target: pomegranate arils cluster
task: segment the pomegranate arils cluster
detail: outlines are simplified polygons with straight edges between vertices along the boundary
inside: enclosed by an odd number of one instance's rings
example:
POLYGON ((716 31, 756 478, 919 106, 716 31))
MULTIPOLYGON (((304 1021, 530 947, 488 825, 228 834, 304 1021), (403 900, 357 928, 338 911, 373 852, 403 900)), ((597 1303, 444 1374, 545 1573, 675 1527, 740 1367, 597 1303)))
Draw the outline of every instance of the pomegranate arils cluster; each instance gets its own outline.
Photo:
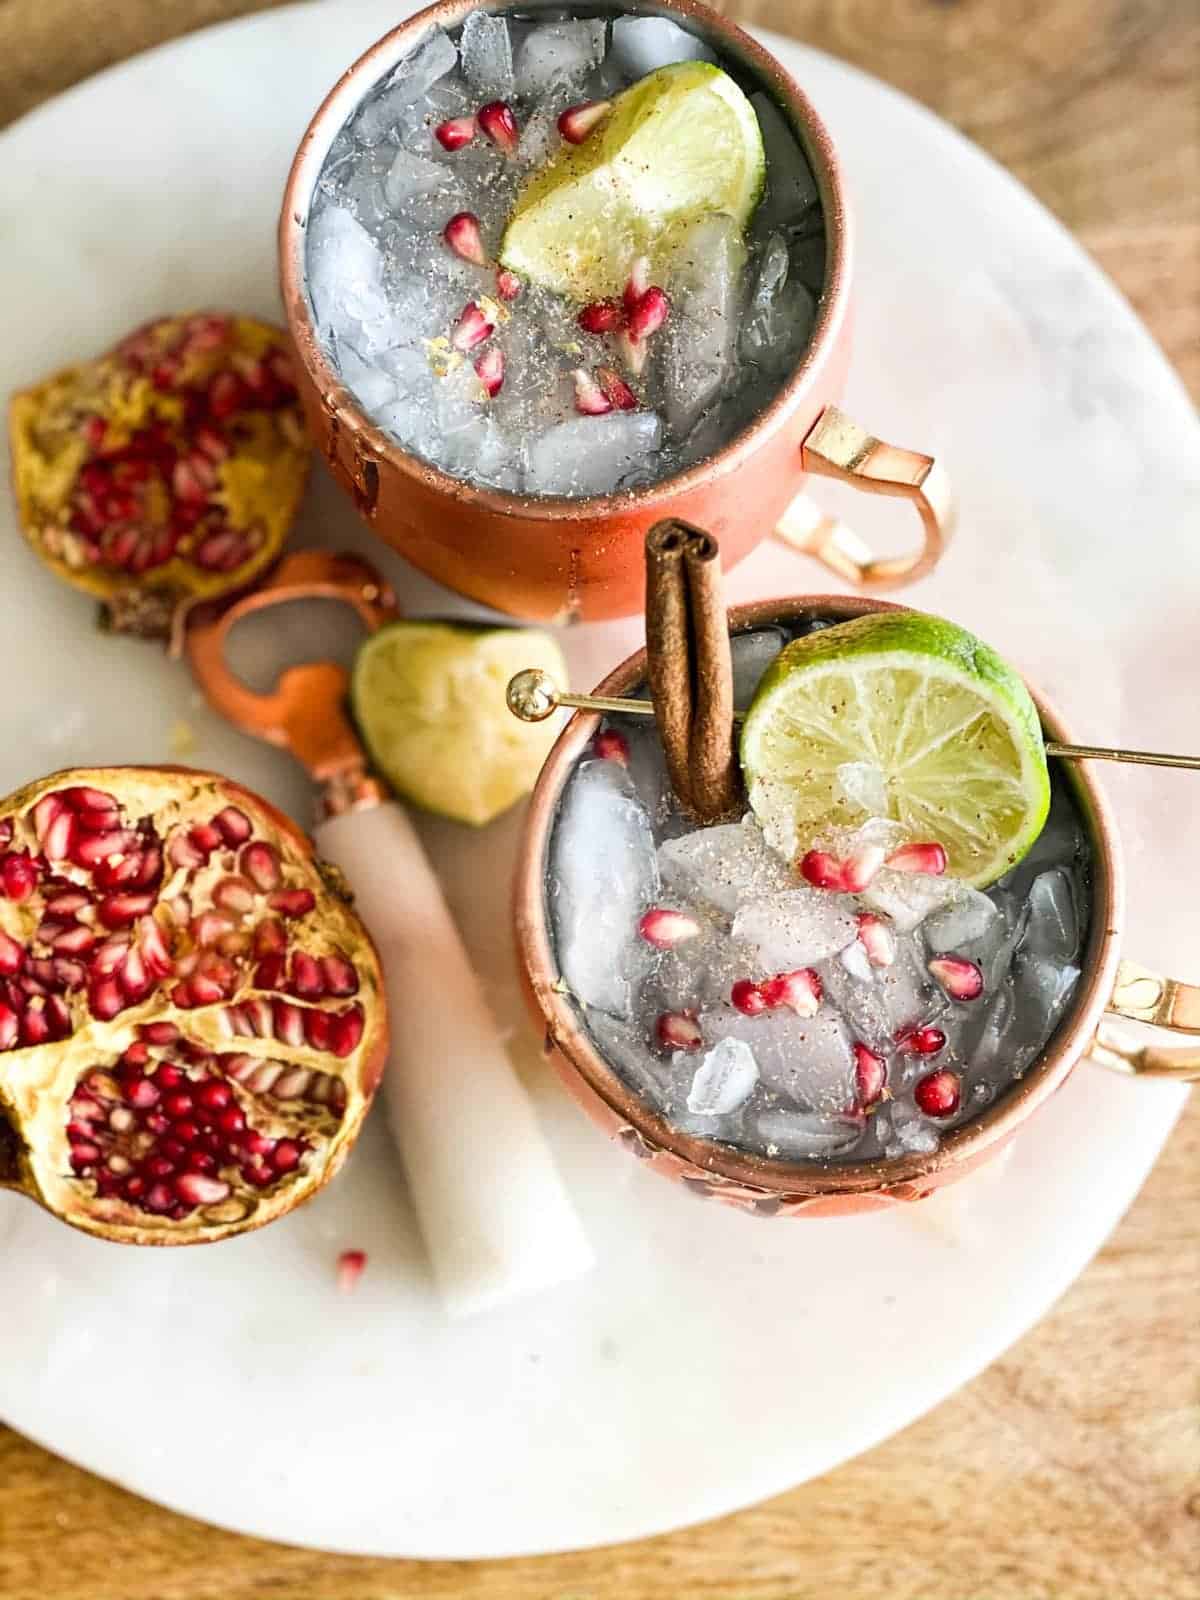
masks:
POLYGON ((290 361, 283 336, 264 324, 225 314, 204 313, 148 323, 106 356, 52 377, 12 402, 16 488, 25 532, 56 573, 106 599, 115 625, 145 632, 165 631, 173 604, 191 595, 218 594, 235 574, 243 581, 277 554, 300 502, 308 467, 308 453, 290 361), (82 457, 71 479, 45 467, 81 449, 82 457))
POLYGON ((68 1219, 116 1238, 139 1238, 134 1214, 197 1226, 201 1238, 265 1220, 294 1203, 285 1180, 312 1187, 324 1177, 332 1151, 353 1137, 375 1080, 362 1049, 379 1049, 378 974, 373 951, 352 915, 287 841, 302 836, 277 814, 265 823, 252 798, 224 799, 221 781, 203 774, 116 769, 94 775, 97 781, 37 785, 0 820, 4 857, 22 865, 0 873, 0 1108, 9 1095, 35 1171, 46 1161, 37 1197, 68 1219), (64 1194, 51 1149, 64 1136, 72 1189, 64 1194), (26 1051, 56 1051, 69 1040, 72 1053, 27 1059, 26 1051))

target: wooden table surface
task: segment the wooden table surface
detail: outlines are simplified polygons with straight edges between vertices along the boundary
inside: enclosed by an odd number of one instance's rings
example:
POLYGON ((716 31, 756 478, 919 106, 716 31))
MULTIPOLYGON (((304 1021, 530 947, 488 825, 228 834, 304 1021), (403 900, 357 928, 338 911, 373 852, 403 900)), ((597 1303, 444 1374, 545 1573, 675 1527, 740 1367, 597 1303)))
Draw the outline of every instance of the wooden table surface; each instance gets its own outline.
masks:
MULTIPOLYGON (((676 1600, 1088 1600, 1200 1600, 1200 1180, 1200 1095, 1195 1095, 1144 1191, 1099 1257, 1040 1326, 974 1382, 908 1430, 843 1468, 763 1505, 698 1529, 612 1550, 504 1563, 413 1563, 321 1556, 215 1531, 142 1502, 0 1428, 0 1595, 5 1600, 676 1600)), ((1137 307, 1197 397, 1200 390, 1200 6, 1191 0, 737 0, 719 7, 740 19, 792 33, 896 84, 941 113, 1017 174, 1073 231, 1137 307)), ((273 0, 0 0, 0 126, 101 66, 196 26, 268 6, 273 0)), ((125 1381, 136 1365, 136 1328, 97 1374, 97 1381, 125 1381)), ((180 1449, 199 1421, 180 1405, 180 1449)), ((130 1385, 129 1427, 136 1427, 138 1393, 130 1385)))

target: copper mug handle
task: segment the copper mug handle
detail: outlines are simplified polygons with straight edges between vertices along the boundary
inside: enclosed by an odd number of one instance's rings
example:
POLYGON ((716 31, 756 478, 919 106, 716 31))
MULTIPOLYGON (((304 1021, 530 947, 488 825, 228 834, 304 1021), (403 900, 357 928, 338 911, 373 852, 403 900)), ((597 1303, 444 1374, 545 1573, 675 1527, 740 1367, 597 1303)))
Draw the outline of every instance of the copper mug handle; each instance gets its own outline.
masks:
MULTIPOLYGON (((1119 964, 1113 990, 1107 1009, 1109 1014, 1187 1034, 1200 1034, 1200 987, 1164 977, 1127 959, 1119 964)), ((1165 1049, 1157 1045, 1129 1046, 1102 1023, 1088 1052, 1089 1058, 1110 1069, 1133 1075, 1171 1079, 1180 1082, 1200 1082, 1200 1050, 1165 1049)))
POLYGON ((932 457, 890 445, 873 437, 836 407, 826 406, 800 446, 804 471, 842 481, 866 492, 908 499, 917 511, 923 530, 923 542, 914 551, 895 557, 875 558, 861 537, 839 519, 821 515, 804 494, 791 504, 774 530, 776 537, 796 550, 814 557, 845 581, 863 589, 889 589, 913 582, 931 572, 942 556, 953 530, 954 512, 950 483, 943 469, 932 457))

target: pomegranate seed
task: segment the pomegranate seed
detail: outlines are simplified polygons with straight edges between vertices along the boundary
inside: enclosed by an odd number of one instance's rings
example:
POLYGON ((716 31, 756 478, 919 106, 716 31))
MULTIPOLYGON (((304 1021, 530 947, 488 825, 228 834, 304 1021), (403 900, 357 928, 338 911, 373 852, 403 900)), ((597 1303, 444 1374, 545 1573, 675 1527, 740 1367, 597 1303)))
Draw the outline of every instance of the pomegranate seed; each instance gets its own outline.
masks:
POLYGON ((867 888, 884 862, 884 850, 877 846, 867 846, 845 858, 841 864, 842 883, 846 892, 859 893, 867 888))
POLYGON ((94 1137, 94 1130, 90 1124, 71 1120, 66 1127, 66 1131, 69 1142, 73 1143, 84 1142, 90 1142, 94 1137))
POLYGON ((174 1042, 179 1036, 179 1030, 174 1024, 167 1022, 156 1022, 140 1025, 139 1034, 148 1044, 162 1046, 174 1042))
POLYGON ((138 1077, 127 1080, 124 1086, 124 1095, 129 1104, 140 1109, 148 1109, 156 1105, 160 1098, 160 1088, 148 1078, 138 1077))
POLYGON ((185 1082, 185 1075, 181 1069, 172 1065, 164 1063, 158 1067, 154 1075, 154 1080, 162 1091, 166 1092, 177 1087, 185 1082))
POLYGON ((214 903, 223 909, 242 916, 253 908, 256 889, 249 879, 239 876, 230 876, 219 881, 213 888, 212 895, 214 903))
POLYGON ((493 101, 481 107, 476 116, 478 127, 488 139, 508 155, 515 153, 518 143, 518 125, 511 109, 504 101, 493 101))
POLYGON ((153 893, 141 893, 119 892, 102 898, 97 907, 97 918, 105 928, 116 929, 128 926, 151 911, 156 900, 153 893))
POLYGON ((516 274, 505 268, 498 268, 496 275, 496 290, 501 299, 510 302, 519 298, 523 287, 522 281, 516 274))
POLYGON ((610 412, 614 407, 600 386, 584 368, 574 370, 575 409, 583 415, 602 415, 610 412))
POLYGON ((254 934, 254 953, 258 956, 281 953, 286 949, 287 935, 282 923, 276 918, 266 918, 257 925, 254 934))
POLYGON ((191 931, 197 947, 208 948, 215 946, 220 938, 229 933, 234 926, 229 917, 221 913, 209 911, 202 914, 192 922, 191 931))
POLYGON ((963 1002, 974 1000, 982 994, 984 986, 983 974, 979 966, 969 959, 952 956, 939 956, 928 961, 928 969, 952 1000, 963 1002))
POLYGON ((228 1085, 218 1080, 209 1080, 199 1086, 195 1095, 195 1101, 198 1106, 207 1110, 217 1111, 223 1109, 232 1103, 232 1092, 228 1085))
POLYGON ((769 1008, 787 1007, 803 1018, 815 1016, 819 1008, 823 993, 823 987, 819 975, 809 967, 774 976, 760 985, 762 997, 769 1008))
POLYGON ((321 958, 321 968, 325 992, 336 997, 348 997, 357 993, 359 985, 357 973, 352 963, 340 954, 332 954, 321 958))
POLYGON ((253 828, 248 817, 239 809, 229 805, 212 819, 212 825, 217 829, 225 843, 229 846, 235 848, 243 844, 250 836, 253 828))
POLYGON ((281 1138, 276 1145, 269 1158, 270 1163, 278 1173, 292 1172, 298 1165, 303 1154, 303 1147, 295 1141, 281 1138))
POLYGON ((266 1188, 276 1180, 276 1175, 265 1165, 251 1163, 240 1168, 242 1177, 249 1183, 256 1187, 266 1188))
POLYGON ((214 824, 197 824, 190 829, 187 837, 189 842, 206 857, 215 850, 221 847, 223 840, 221 833, 214 824))
POLYGON ((479 356, 474 364, 475 371, 489 398, 494 398, 499 392, 504 382, 505 368, 505 361, 502 351, 497 347, 492 347, 479 356))
POLYGON ((107 977, 101 980, 93 982, 89 990, 88 1001, 91 1012, 97 1020, 106 1021, 116 1016, 125 1006, 125 999, 115 979, 107 977))
POLYGON ((928 1116, 942 1118, 952 1115, 959 1107, 961 1095, 961 1081, 958 1074, 948 1069, 941 1069, 919 1080, 914 1089, 914 1098, 919 1109, 928 1116))
POLYGON ((173 1210, 174 1204, 172 1193, 162 1182, 153 1184, 147 1192, 142 1203, 143 1207, 151 1212, 164 1214, 173 1210))
POLYGON ((77 823, 70 813, 64 811, 55 817, 48 829, 43 844, 43 850, 47 860, 64 860, 72 857, 77 823))
POLYGON ((274 1035, 282 1042, 292 1046, 302 1045, 304 1041, 304 1018, 300 1008, 284 1000, 275 1000, 272 1006, 274 1035))
POLYGON ((652 908, 643 915, 636 926, 642 938, 659 949, 669 949, 682 942, 697 936, 702 932, 699 922, 688 914, 664 908, 652 908))
POLYGON ((16 1012, 8 1005, 0 1002, 0 1050, 6 1050, 12 1047, 17 1038, 19 1030, 19 1019, 16 1012))
POLYGON ((193 1146, 201 1137, 201 1128, 196 1122, 189 1120, 184 1120, 175 1124, 174 1131, 174 1137, 181 1147, 193 1146))
POLYGON ((169 1093, 163 1101, 162 1107, 164 1114, 174 1121, 188 1118, 193 1110, 193 1101, 191 1093, 185 1089, 180 1089, 169 1093))
POLYGON ((903 1031, 897 1037, 896 1041, 898 1048, 907 1053, 930 1055, 939 1053, 946 1046, 946 1037, 943 1031, 933 1026, 925 1026, 903 1031))
POLYGON ((690 1051, 700 1048, 703 1042, 702 1033, 694 1016, 685 1012, 666 1012, 658 1017, 655 1031, 658 1044, 665 1049, 690 1051))
POLYGON ((339 1059, 345 1059, 355 1050, 361 1041, 365 1027, 365 1017, 361 1008, 356 1006, 348 1009, 333 1019, 330 1031, 329 1048, 332 1054, 339 1059))
POLYGON ((857 1109, 864 1111, 870 1110, 882 1098, 886 1084, 886 1061, 858 1040, 853 1044, 857 1095, 857 1109))
POLYGON ((118 1071, 125 1078, 141 1076, 140 1069, 148 1063, 150 1057, 149 1046, 143 1042, 135 1042, 127 1047, 118 1065, 118 1071))
POLYGON ((842 863, 830 853, 810 849, 799 862, 799 871, 804 880, 814 887, 835 891, 843 891, 842 863))
POLYGON ((608 114, 611 108, 611 102, 607 100, 583 102, 569 107, 561 113, 557 120, 558 130, 564 139, 573 144, 580 145, 608 114))
POLYGON ((443 238, 448 247, 461 258, 479 266, 488 264, 478 217, 466 210, 453 214, 443 228, 443 238))
POLYGON ((597 734, 593 747, 595 755, 601 759, 615 761, 624 766, 628 766, 630 751, 629 743, 625 735, 615 728, 606 728, 597 734))
POLYGON ((73 1146, 70 1153, 70 1162, 73 1169, 77 1172, 81 1172, 94 1165, 101 1158, 101 1151, 99 1147, 93 1144, 80 1143, 73 1146))
POLYGON ((323 976, 317 960, 304 952, 297 951, 292 958, 290 991, 299 997, 311 999, 321 997, 324 992, 323 976))
POLYGON ((330 1014, 318 1009, 309 1009, 304 1012, 304 1029, 306 1041, 312 1049, 322 1051, 330 1049, 332 1022, 330 1014))
POLYGON ((255 986, 261 989, 276 990, 283 986, 285 975, 285 957, 281 954, 273 954, 264 958, 257 966, 254 977, 255 986))
POLYGON ((612 299, 608 299, 586 304, 578 315, 577 320, 580 327, 586 332, 599 335, 615 331, 625 325, 625 310, 621 303, 612 299))
POLYGON ((168 1120, 161 1113, 155 1112, 147 1115, 142 1119, 146 1129, 157 1136, 161 1136, 166 1133, 171 1125, 168 1120))
POLYGON ((278 855, 271 845, 256 840, 244 848, 239 858, 240 871, 260 893, 268 893, 277 887, 281 879, 281 870, 278 855))
POLYGON ((309 889, 279 890, 268 898, 268 906, 286 918, 299 918, 312 911, 316 903, 314 894, 309 889))
POLYGON ((180 1200, 190 1206, 201 1206, 214 1204, 228 1197, 231 1191, 230 1185, 222 1180, 207 1176, 198 1172, 192 1171, 179 1175, 174 1182, 174 1189, 180 1200))
POLYGON ((218 420, 222 420, 233 415, 244 406, 244 390, 240 378, 234 372, 224 371, 217 374, 211 381, 208 391, 208 406, 213 417, 218 420))
POLYGON ((245 1116, 240 1107, 230 1106, 221 1112, 217 1118, 217 1126, 223 1134, 230 1135, 240 1133, 245 1127, 246 1123, 245 1116))
POLYGON ((346 1294, 354 1290, 365 1269, 367 1258, 366 1253, 360 1250, 347 1250, 340 1254, 337 1261, 337 1286, 340 1293, 346 1294))
POLYGON ((252 1130, 247 1132, 241 1141, 242 1148, 249 1154, 253 1156, 269 1155, 274 1148, 275 1141, 252 1130))
POLYGON ((470 301, 464 308, 451 334, 451 342, 456 350, 465 353, 490 338, 494 331, 494 324, 487 319, 482 310, 475 301, 470 301))
POLYGON ((930 875, 941 875, 945 873, 948 859, 945 849, 938 842, 918 842, 903 845, 887 857, 886 864, 893 871, 922 873, 930 875))
POLYGON ((186 505, 206 505, 208 498, 208 487, 188 460, 178 460, 174 466, 171 482, 172 492, 176 500, 186 505))
POLYGON ((731 1002, 737 1010, 748 1016, 756 1016, 768 1010, 767 1001, 759 986, 749 979, 742 979, 733 984, 730 995, 731 1002))
POLYGON ((149 1156, 143 1163, 143 1174, 153 1180, 171 1176, 175 1170, 172 1162, 163 1154, 159 1153, 149 1156))
POLYGON ((461 117, 443 121, 433 130, 436 137, 445 150, 453 152, 471 143, 476 135, 477 130, 476 119, 472 117, 461 117))
POLYGON ((656 333, 667 321, 671 309, 669 299, 663 289, 651 285, 628 311, 628 333, 634 341, 641 342, 656 333))
POLYGON ((638 400, 635 393, 618 373, 613 368, 601 367, 596 370, 600 385, 606 396, 615 408, 622 410, 632 410, 638 408, 638 400))
POLYGON ((890 925, 872 913, 860 913, 857 919, 857 937, 864 950, 871 965, 879 967, 889 966, 894 963, 896 952, 896 941, 890 925))
POLYGON ((15 852, 4 856, 0 866, 0 885, 8 899, 19 902, 25 900, 35 889, 38 879, 37 867, 27 852, 15 852))
POLYGON ((0 930, 0 975, 7 976, 15 975, 22 967, 25 957, 25 953, 21 945, 2 930, 0 930))
POLYGON ((35 833, 40 845, 44 846, 50 829, 66 808, 60 793, 50 793, 42 797, 34 807, 33 814, 35 833))
POLYGON ((194 1172, 213 1172, 216 1168, 216 1162, 213 1155, 206 1150, 192 1149, 187 1152, 185 1160, 187 1169, 194 1172))

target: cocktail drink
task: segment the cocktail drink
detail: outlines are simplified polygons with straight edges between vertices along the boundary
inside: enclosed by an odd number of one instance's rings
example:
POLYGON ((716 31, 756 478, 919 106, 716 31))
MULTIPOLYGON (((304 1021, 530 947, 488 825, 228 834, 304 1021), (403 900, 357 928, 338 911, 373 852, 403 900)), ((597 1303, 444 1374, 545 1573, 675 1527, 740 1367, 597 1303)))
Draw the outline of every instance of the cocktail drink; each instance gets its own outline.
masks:
POLYGON ((607 718, 566 780, 544 854, 546 914, 558 977, 594 1047, 638 1098, 678 1134, 756 1157, 803 1166, 889 1161, 935 1152, 947 1135, 1006 1097, 1043 1051, 1072 1006, 1086 962, 1094 887, 1090 839, 1066 775, 1047 771, 1034 706, 1012 670, 964 631, 912 612, 871 615, 846 623, 819 607, 737 634, 731 645, 745 797, 716 822, 697 823, 677 798, 656 723, 632 716, 607 718))
POLYGON ((404 448, 470 484, 537 496, 590 496, 650 485, 709 457, 766 408, 795 369, 813 328, 826 265, 824 222, 815 179, 796 135, 775 101, 733 61, 719 61, 709 42, 668 17, 624 15, 585 6, 570 13, 472 13, 452 33, 435 28, 366 95, 327 151, 307 227, 308 296, 323 352, 368 418, 404 448))

